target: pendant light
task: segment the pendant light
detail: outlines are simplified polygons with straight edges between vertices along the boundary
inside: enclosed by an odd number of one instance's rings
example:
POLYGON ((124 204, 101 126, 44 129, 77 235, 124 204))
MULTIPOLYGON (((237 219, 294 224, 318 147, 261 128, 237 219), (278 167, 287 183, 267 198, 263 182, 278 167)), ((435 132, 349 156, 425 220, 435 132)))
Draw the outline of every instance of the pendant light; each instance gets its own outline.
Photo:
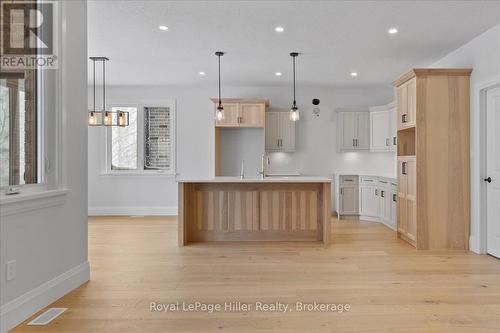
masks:
POLYGON ((298 121, 300 117, 298 108, 296 104, 296 73, 295 75, 296 69, 296 57, 300 54, 296 52, 293 52, 289 54, 292 57, 293 61, 293 101, 292 106, 290 110, 290 120, 294 121, 298 121))
POLYGON ((216 114, 216 119, 219 121, 223 120, 225 116, 224 114, 224 110, 222 105, 221 96, 221 83, 220 64, 220 57, 224 55, 224 52, 218 51, 214 53, 218 58, 218 104, 216 114))
POLYGON ((110 59, 106 57, 91 57, 89 58, 93 63, 93 107, 88 113, 88 125, 91 126, 107 126, 105 127, 114 126, 125 127, 129 125, 129 113, 125 111, 111 111, 106 109, 106 63, 110 59), (103 78, 102 87, 102 100, 102 109, 99 111, 96 110, 96 63, 98 62, 102 63, 102 74, 103 78))

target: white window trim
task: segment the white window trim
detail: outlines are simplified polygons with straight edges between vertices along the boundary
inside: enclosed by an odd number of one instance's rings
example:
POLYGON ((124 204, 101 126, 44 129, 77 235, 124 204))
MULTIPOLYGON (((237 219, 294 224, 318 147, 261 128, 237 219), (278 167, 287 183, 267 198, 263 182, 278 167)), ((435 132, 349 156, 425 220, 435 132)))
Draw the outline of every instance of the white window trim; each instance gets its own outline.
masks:
POLYGON ((115 102, 111 101, 106 107, 110 109, 113 107, 137 107, 137 151, 138 157, 136 170, 111 170, 111 134, 112 132, 110 128, 105 128, 105 138, 106 142, 103 157, 102 171, 100 177, 159 177, 174 178, 176 175, 176 147, 177 143, 176 126, 176 100, 168 100, 166 101, 157 102, 137 101, 128 103, 124 102, 115 102), (171 111, 171 127, 172 146, 171 163, 173 167, 171 170, 144 170, 144 153, 145 149, 144 132, 144 107, 168 107, 171 111))
MULTIPOLYGON (((48 75, 44 69, 37 72, 37 128, 38 172, 39 182, 35 184, 24 184, 0 187, 0 216, 15 214, 34 209, 49 207, 52 203, 59 204, 63 202, 59 197, 65 197, 70 190, 65 185, 63 170, 63 152, 66 133, 63 122, 67 115, 67 111, 63 109, 63 81, 67 79, 63 69, 63 59, 59 58, 59 68, 50 71, 52 75, 48 75), (56 90, 53 97, 54 105, 47 105, 46 90, 55 86, 56 90), (4 194, 11 186, 19 190, 19 194, 9 195, 4 194), (49 141, 45 135, 47 131, 54 133, 54 140, 49 141), (48 112, 52 110, 49 115, 51 119, 47 119, 48 112), (52 176, 48 177, 49 170, 52 176)), ((57 18, 56 34, 61 37, 56 39, 58 44, 57 49, 62 52, 63 41, 68 39, 67 32, 62 25, 62 14, 66 7, 65 3, 58 3, 54 8, 57 18)))

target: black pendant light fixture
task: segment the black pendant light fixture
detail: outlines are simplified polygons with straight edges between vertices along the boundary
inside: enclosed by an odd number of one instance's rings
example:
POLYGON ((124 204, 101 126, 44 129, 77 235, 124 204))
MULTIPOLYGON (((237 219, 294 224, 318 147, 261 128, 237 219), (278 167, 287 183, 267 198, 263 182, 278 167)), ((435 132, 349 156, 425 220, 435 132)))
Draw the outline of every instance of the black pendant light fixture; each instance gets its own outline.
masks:
POLYGON ((88 125, 93 127, 100 126, 114 126, 125 127, 129 125, 129 113, 124 111, 111 111, 106 109, 106 63, 110 59, 106 57, 89 57, 93 64, 93 107, 88 113, 88 125), (96 110, 96 62, 102 63, 102 74, 103 78, 102 87, 103 92, 102 93, 103 97, 102 98, 103 102, 101 111, 96 110))
POLYGON ((298 108, 296 104, 296 73, 295 75, 296 69, 296 57, 300 54, 296 52, 293 52, 289 54, 292 57, 293 61, 293 101, 292 106, 290 110, 290 120, 294 121, 298 121, 300 117, 299 116, 299 112, 298 108))
POLYGON ((219 121, 223 120, 225 116, 224 115, 224 110, 222 105, 221 94, 221 83, 220 64, 220 57, 224 55, 224 52, 218 51, 214 53, 218 58, 218 104, 216 114, 216 119, 219 121))

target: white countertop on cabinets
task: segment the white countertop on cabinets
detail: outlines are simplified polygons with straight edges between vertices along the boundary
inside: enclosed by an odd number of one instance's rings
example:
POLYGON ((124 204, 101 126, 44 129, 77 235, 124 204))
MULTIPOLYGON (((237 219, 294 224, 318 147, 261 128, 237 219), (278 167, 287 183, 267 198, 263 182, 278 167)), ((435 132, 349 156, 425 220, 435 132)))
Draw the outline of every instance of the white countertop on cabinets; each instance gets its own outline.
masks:
POLYGON ((327 177, 323 177, 291 176, 284 176, 282 177, 267 177, 263 179, 259 178, 246 178, 242 179, 238 177, 223 177, 201 178, 195 178, 191 179, 187 178, 181 178, 177 179, 177 182, 184 183, 331 183, 332 179, 327 177))

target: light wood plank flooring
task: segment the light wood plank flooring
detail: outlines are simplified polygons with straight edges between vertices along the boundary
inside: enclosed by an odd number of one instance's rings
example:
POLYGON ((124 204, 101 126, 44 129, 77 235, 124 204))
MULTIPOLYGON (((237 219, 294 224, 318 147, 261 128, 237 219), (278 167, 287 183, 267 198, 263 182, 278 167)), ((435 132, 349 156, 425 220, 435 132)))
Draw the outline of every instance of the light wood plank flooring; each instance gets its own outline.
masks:
POLYGON ((404 242, 397 240, 393 232, 381 224, 351 221, 334 222, 332 245, 326 249, 319 243, 300 243, 196 244, 181 248, 177 247, 177 227, 175 218, 92 218, 89 222, 89 257, 92 273, 91 281, 51 305, 70 309, 48 326, 42 327, 18 326, 13 332, 93 332, 185 332, 330 332, 383 333, 392 332, 447 333, 500 333, 500 261, 490 256, 461 252, 418 252, 404 242), (158 313, 150 311, 150 302, 171 302, 175 301, 221 303, 227 301, 296 303, 294 302, 350 303, 352 310, 342 313, 306 312, 271 313, 256 312, 188 313, 184 312, 158 313))

